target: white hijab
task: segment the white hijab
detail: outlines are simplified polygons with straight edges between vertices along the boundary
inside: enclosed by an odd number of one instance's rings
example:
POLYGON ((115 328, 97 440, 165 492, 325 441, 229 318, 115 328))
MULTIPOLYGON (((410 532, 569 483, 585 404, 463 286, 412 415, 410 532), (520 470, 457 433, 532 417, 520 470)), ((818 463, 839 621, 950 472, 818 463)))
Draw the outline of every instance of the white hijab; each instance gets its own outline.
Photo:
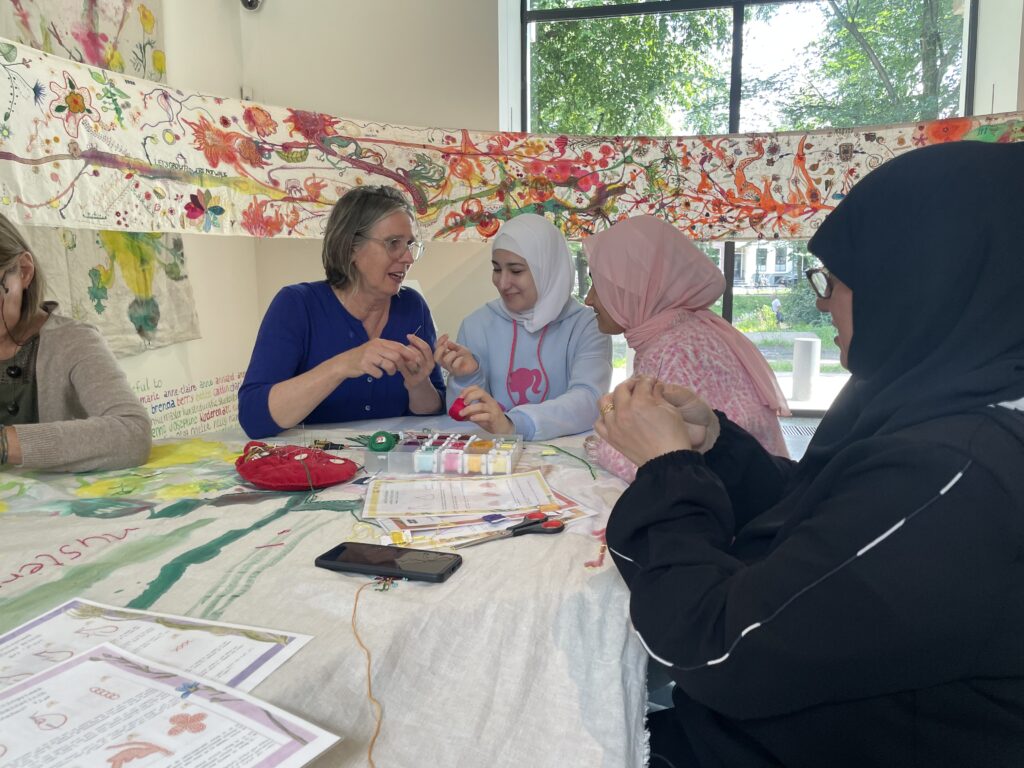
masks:
POLYGON ((559 316, 571 296, 573 263, 567 244, 561 232, 543 216, 524 212, 504 224, 492 242, 491 250, 502 249, 513 252, 527 262, 537 290, 538 298, 533 308, 524 312, 512 312, 502 303, 502 308, 514 320, 520 321, 528 332, 535 333, 559 316))

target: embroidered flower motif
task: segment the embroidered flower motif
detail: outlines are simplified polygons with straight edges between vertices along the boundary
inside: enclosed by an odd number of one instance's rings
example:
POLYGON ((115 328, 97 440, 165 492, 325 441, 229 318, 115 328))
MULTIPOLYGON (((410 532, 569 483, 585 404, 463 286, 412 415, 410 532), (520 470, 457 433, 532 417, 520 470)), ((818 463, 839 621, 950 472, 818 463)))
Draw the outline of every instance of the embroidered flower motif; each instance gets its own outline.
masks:
POLYGON ((79 89, 68 72, 64 71, 65 84, 61 85, 55 82, 50 82, 50 89, 56 98, 50 102, 49 110, 52 115, 64 121, 65 131, 73 138, 78 138, 79 124, 83 119, 96 120, 96 112, 91 105, 91 93, 86 89, 79 89))
POLYGON ((207 718, 205 713, 199 713, 192 715, 182 713, 171 716, 169 720, 172 726, 168 731, 168 735, 172 736, 176 736, 182 733, 199 733, 206 729, 206 725, 203 721, 207 718))
POLYGON ((255 106, 245 107, 243 114, 243 122, 247 129, 256 133, 260 138, 264 138, 277 130, 277 123, 265 109, 255 106))
POLYGON ((184 699, 198 690, 200 686, 198 682, 184 682, 176 688, 176 692, 181 693, 181 698, 184 699))
POLYGON ((194 221, 198 219, 203 219, 196 225, 205 232, 210 232, 213 227, 220 228, 219 218, 224 212, 224 208, 219 205, 219 198, 212 196, 211 191, 199 189, 196 193, 190 195, 190 201, 185 204, 185 210, 187 218, 194 221))
POLYGON ((10 138, 12 134, 8 122, 0 123, 0 142, 4 142, 10 138))

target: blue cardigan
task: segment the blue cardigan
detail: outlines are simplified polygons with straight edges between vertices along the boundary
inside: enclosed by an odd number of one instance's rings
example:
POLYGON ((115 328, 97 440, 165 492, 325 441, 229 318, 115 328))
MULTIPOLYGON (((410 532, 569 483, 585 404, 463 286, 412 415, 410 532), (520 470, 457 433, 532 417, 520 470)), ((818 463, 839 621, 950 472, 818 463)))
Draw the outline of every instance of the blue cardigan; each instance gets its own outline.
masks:
MULTIPOLYGON (((368 342, 369 338, 361 322, 344 308, 326 280, 285 286, 274 298, 263 319, 244 380, 239 391, 239 421, 246 434, 255 439, 277 434, 283 430, 271 417, 268 406, 269 391, 274 385, 308 371, 336 355, 368 342)), ((409 415, 408 396, 400 373, 377 378, 362 376, 345 380, 306 417, 303 423, 328 423, 409 415)), ((387 322, 380 337, 407 344, 406 334, 415 333, 433 348, 436 338, 434 323, 424 299, 411 288, 403 288, 392 298, 387 322)), ((440 367, 436 365, 429 378, 444 402, 445 390, 440 367)))

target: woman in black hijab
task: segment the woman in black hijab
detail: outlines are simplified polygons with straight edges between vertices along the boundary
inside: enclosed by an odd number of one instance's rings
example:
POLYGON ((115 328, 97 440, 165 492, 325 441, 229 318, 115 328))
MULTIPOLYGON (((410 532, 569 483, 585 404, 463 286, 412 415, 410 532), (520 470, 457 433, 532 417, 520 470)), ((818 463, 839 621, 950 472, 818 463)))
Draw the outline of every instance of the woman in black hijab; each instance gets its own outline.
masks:
POLYGON ((652 766, 857 766, 1024 766, 1024 383, 1024 145, 964 142, 915 150, 890 161, 855 186, 809 242, 826 269, 810 274, 821 311, 831 312, 850 381, 823 420, 800 464, 767 455, 755 440, 688 391, 631 379, 606 398, 596 430, 642 469, 617 504, 607 527, 608 544, 631 593, 631 620, 654 661, 664 664, 675 681, 674 708, 652 716, 652 766))

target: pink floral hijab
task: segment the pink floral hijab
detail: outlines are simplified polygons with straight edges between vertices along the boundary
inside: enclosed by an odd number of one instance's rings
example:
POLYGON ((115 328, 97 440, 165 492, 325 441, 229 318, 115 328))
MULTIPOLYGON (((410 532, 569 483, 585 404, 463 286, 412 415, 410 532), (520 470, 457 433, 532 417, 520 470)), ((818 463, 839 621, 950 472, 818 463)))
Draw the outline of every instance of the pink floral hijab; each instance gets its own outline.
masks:
POLYGON ((640 354, 645 346, 676 324, 682 312, 692 313, 711 328, 734 353, 751 378, 760 397, 766 406, 782 414, 789 414, 787 403, 770 368, 753 343, 719 316, 708 309, 725 291, 725 279, 722 273, 702 251, 673 226, 653 216, 643 215, 620 221, 609 229, 585 240, 584 245, 594 286, 601 303, 618 325, 623 326, 627 344, 640 354))

